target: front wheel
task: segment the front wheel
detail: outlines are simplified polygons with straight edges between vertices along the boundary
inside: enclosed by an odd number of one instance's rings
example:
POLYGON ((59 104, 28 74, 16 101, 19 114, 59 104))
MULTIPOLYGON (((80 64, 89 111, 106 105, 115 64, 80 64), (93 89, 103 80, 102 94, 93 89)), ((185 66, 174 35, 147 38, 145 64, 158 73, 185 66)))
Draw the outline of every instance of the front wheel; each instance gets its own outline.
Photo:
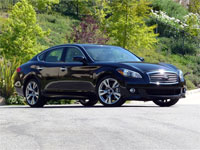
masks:
POLYGON ((157 105, 161 107, 169 107, 176 104, 179 100, 180 99, 165 99, 163 100, 153 100, 153 102, 157 105))
POLYGON ((42 107, 44 106, 46 102, 45 98, 41 95, 40 87, 38 81, 34 79, 31 79, 26 85, 25 92, 26 102, 27 102, 29 106, 34 107, 42 107))
POLYGON ((123 105, 125 103, 125 99, 122 96, 122 94, 120 90, 120 85, 118 81, 115 78, 108 76, 100 80, 98 85, 97 87, 97 91, 98 97, 101 103, 105 106, 107 106, 114 107, 123 105))

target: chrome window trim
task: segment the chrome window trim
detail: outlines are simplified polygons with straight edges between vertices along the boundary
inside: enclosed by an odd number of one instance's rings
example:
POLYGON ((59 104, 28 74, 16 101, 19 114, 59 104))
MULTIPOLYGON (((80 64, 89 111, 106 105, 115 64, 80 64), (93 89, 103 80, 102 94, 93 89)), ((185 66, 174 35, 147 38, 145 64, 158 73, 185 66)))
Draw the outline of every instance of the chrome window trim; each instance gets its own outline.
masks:
MULTIPOLYGON (((148 72, 146 73, 149 79, 149 82, 150 84, 156 84, 156 85, 175 85, 175 84, 178 84, 179 82, 174 82, 174 83, 163 83, 161 82, 161 83, 160 82, 157 83, 157 82, 151 82, 151 80, 149 74, 153 74, 153 73, 160 73, 160 71, 153 71, 153 72, 148 72), (159 83, 159 84, 158 84, 159 83)), ((179 75, 177 74, 177 72, 174 72, 174 71, 165 71, 163 70, 163 73, 173 73, 176 74, 179 80, 181 80, 179 79, 179 75)))
MULTIPOLYGON (((83 55, 86 59, 87 59, 87 58, 80 48, 76 46, 58 46, 60 47, 56 47, 50 48, 46 50, 45 50, 42 52, 37 56, 37 60, 40 62, 51 63, 55 63, 55 62, 52 62, 41 61, 39 58, 42 54, 47 53, 50 51, 57 50, 55 49, 63 48, 63 50, 66 48, 70 48, 70 47, 78 49, 83 55)), ((56 62, 56 63, 78 63, 76 62, 56 62)))

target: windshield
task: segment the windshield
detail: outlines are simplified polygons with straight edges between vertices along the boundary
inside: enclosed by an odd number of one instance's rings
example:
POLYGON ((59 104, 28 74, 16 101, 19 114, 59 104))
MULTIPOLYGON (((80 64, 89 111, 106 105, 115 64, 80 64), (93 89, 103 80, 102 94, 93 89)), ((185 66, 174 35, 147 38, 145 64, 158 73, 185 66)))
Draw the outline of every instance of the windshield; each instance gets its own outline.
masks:
POLYGON ((126 50, 120 47, 110 46, 84 46, 87 52, 94 61, 112 62, 116 62, 133 61, 140 62, 141 60, 133 54, 126 50))

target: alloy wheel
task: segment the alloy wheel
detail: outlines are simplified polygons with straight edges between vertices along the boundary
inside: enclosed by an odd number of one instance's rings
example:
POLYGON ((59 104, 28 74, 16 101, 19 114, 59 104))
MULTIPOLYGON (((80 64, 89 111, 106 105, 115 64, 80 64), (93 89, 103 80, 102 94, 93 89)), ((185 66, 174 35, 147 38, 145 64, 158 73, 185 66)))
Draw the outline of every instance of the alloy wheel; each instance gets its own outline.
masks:
POLYGON ((121 96, 120 90, 120 86, 117 80, 113 78, 107 78, 101 82, 98 89, 98 94, 101 101, 106 104, 114 104, 118 102, 120 100, 121 96))
POLYGON ((26 87, 26 98, 27 102, 31 105, 35 105, 39 99, 39 89, 38 85, 35 81, 31 81, 31 83, 30 81, 26 87))

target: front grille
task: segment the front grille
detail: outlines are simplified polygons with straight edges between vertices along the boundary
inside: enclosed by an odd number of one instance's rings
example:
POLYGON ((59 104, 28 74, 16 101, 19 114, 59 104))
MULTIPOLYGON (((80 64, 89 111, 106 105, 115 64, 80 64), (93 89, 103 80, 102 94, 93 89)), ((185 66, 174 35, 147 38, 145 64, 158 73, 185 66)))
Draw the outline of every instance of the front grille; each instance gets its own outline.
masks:
POLYGON ((152 73, 148 73, 150 81, 150 83, 161 84, 174 84, 178 83, 178 75, 174 72, 154 72, 152 73))
POLYGON ((168 89, 163 90, 157 89, 149 89, 145 91, 148 93, 146 94, 151 95, 178 95, 182 92, 181 91, 180 89, 174 89, 170 90, 168 89))

